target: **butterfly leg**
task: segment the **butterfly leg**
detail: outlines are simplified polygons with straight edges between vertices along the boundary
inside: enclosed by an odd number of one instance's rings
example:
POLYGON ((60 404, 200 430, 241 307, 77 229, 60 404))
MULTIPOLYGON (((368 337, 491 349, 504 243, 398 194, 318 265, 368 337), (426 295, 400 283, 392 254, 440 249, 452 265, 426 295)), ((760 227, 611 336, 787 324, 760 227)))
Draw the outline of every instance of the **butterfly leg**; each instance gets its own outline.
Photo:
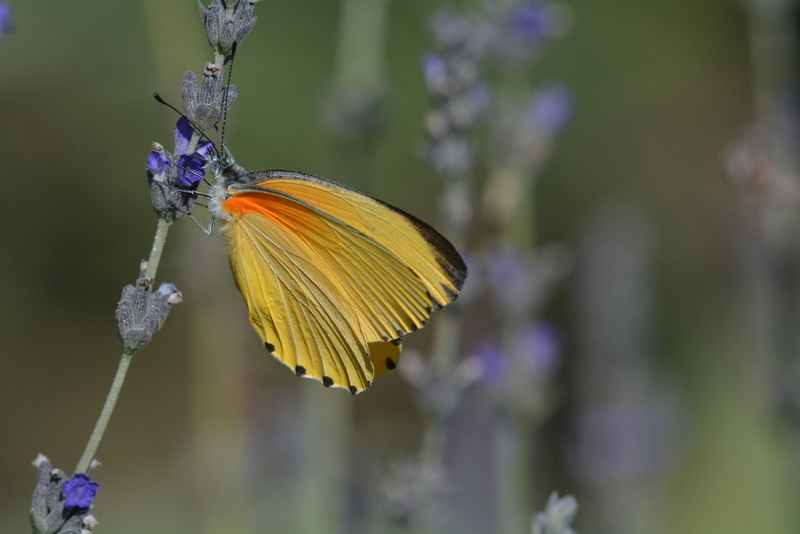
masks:
POLYGON ((209 226, 206 228, 191 212, 185 212, 198 226, 198 227, 202 229, 206 235, 210 235, 212 230, 214 220, 213 216, 209 221, 209 226))

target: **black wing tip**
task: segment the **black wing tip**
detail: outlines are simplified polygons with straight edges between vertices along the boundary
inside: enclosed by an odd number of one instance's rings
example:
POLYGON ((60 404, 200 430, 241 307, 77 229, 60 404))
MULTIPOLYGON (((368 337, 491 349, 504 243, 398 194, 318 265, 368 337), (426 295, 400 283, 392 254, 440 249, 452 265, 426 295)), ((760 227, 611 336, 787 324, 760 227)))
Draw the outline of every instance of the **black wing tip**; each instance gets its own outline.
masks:
MULTIPOLYGON (((443 290, 447 296, 449 302, 455 301, 459 295, 459 291, 455 291, 454 291, 449 288, 445 286, 441 286, 443 290)), ((458 290, 462 289, 460 288, 462 287, 457 287, 458 290)))

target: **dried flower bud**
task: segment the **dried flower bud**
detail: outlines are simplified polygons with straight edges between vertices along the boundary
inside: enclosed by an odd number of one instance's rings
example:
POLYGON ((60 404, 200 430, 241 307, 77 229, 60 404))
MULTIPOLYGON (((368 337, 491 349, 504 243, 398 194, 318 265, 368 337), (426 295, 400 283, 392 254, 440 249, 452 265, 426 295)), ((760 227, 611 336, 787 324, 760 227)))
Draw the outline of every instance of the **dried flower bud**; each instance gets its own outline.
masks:
POLYGON ((207 9, 202 3, 198 2, 199 9, 205 26, 208 40, 213 50, 227 58, 231 56, 234 46, 242 42, 252 28, 257 18, 253 14, 253 5, 259 0, 231 0, 229 6, 221 0, 213 0, 207 9))
POLYGON ((235 100, 237 95, 235 86, 224 86, 222 81, 223 69, 212 63, 207 63, 204 70, 203 79, 198 90, 196 74, 187 70, 182 83, 182 103, 186 116, 196 126, 203 131, 211 130, 229 110, 235 100))
POLYGON ((144 277, 137 279, 136 286, 129 285, 124 287, 117 311, 117 322, 118 332, 123 344, 125 352, 131 354, 141 349, 149 343, 153 333, 162 326, 170 310, 172 304, 182 301, 180 293, 173 284, 162 284, 156 292, 151 292, 152 280, 144 277))

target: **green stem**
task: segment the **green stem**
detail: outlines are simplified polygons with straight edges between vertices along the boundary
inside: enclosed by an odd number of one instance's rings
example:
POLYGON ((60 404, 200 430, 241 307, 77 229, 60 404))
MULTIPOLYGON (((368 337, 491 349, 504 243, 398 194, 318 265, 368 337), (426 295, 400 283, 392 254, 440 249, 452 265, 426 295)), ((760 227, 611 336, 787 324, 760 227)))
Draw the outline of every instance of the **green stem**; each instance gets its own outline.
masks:
MULTIPOLYGON (((86 473, 89 469, 114 409, 128 369, 133 353, 123 353, 117 371, 106 399, 105 403, 84 451, 75 469, 75 473, 86 473)), ((154 279, 166 240, 167 235, 171 222, 159 217, 158 224, 145 274, 145 278, 154 279)))
POLYGON ((98 448, 116 403, 126 375, 133 354, 123 353, 115 376, 108 394, 103 408, 81 458, 76 467, 75 473, 86 473, 88 470, 98 448))
POLYGON ((159 218, 156 234, 153 243, 145 274, 145 278, 154 279, 160 260, 166 240, 168 230, 172 223, 163 218, 159 218))

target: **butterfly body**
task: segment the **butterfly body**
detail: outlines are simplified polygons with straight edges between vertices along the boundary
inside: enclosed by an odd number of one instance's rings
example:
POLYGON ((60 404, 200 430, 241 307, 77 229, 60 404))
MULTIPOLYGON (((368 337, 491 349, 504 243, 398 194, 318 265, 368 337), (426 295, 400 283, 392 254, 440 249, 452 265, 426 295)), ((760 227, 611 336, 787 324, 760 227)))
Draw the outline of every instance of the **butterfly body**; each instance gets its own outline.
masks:
POLYGON ((432 312, 455 299, 466 278, 466 266, 452 245, 428 225, 396 208, 334 182, 304 173, 276 170, 247 172, 227 155, 213 157, 208 168, 216 175, 209 205, 211 216, 221 221, 221 232, 235 281, 247 304, 250 320, 269 351, 298 375, 319 379, 327 387, 342 387, 356 393, 370 386, 373 377, 395 368, 401 349, 400 336, 424 326, 432 312))

